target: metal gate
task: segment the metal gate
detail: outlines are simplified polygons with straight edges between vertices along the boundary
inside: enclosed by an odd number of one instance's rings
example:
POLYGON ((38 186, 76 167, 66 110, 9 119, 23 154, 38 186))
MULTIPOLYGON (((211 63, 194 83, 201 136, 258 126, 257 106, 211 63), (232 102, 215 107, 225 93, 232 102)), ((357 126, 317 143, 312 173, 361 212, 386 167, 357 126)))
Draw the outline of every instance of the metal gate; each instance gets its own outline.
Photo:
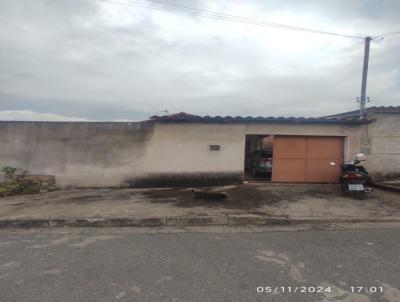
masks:
POLYGON ((331 166, 329 162, 334 161, 340 163, 343 161, 344 147, 344 137, 300 136, 274 136, 273 149, 273 159, 272 182, 287 182, 310 183, 337 183, 340 173, 340 165, 331 166))

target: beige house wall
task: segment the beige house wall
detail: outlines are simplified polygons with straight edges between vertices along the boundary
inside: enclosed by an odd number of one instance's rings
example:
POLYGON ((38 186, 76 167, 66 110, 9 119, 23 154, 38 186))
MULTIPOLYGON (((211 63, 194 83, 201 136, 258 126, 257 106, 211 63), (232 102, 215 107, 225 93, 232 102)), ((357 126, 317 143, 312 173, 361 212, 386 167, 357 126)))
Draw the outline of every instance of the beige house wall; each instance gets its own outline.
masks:
POLYGON ((370 117, 375 119, 375 122, 369 125, 361 138, 360 138, 362 147, 360 148, 367 154, 367 160, 366 165, 373 176, 377 178, 396 176, 400 175, 400 114, 376 114, 370 117))
POLYGON ((155 123, 154 133, 144 158, 144 165, 148 173, 166 173, 209 172, 232 172, 239 173, 243 170, 244 144, 244 126, 240 124, 197 124, 191 123, 167 124, 155 123), (220 151, 209 151, 209 145, 220 145, 220 151))

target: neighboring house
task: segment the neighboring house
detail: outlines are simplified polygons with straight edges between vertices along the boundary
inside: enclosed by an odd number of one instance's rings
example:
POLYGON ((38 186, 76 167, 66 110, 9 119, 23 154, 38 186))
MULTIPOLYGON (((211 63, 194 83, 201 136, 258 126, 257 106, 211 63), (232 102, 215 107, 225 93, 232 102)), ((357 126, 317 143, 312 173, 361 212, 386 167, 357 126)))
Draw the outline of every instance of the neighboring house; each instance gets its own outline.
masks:
MULTIPOLYGON (((366 154, 368 160, 366 164, 370 171, 376 179, 383 178, 400 177, 400 106, 391 107, 370 107, 366 109, 366 118, 373 120, 373 122, 367 126, 366 130, 360 137, 360 152, 366 154)), ((328 116, 328 118, 353 118, 358 116, 359 112, 358 110, 328 116)))
POLYGON ((400 107, 372 107, 367 110, 368 118, 360 119, 355 111, 332 116, 317 118, 251 117, 204 117, 182 113, 164 116, 153 116, 149 120, 137 123, 119 122, 0 122, 0 165, 14 166, 34 173, 55 175, 57 183, 62 186, 98 187, 111 186, 168 186, 176 185, 187 186, 238 183, 245 177, 244 164, 247 152, 255 148, 272 147, 273 155, 272 182, 291 182, 336 183, 340 172, 339 167, 330 165, 331 161, 341 162, 345 159, 350 159, 360 152, 367 153, 367 166, 374 177, 390 176, 400 171, 399 131, 400 127, 400 107))

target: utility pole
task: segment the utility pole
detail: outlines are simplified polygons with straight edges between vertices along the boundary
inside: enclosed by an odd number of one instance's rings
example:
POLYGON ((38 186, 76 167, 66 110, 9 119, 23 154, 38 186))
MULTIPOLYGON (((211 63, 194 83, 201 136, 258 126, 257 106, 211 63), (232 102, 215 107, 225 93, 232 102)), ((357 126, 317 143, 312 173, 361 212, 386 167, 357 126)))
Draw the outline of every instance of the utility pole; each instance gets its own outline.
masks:
POLYGON ((367 97, 366 96, 367 80, 368 68, 369 58, 370 42, 372 38, 368 36, 368 37, 365 38, 364 59, 363 63, 362 80, 361 86, 360 107, 360 118, 364 118, 366 114, 365 110, 365 106, 367 97))

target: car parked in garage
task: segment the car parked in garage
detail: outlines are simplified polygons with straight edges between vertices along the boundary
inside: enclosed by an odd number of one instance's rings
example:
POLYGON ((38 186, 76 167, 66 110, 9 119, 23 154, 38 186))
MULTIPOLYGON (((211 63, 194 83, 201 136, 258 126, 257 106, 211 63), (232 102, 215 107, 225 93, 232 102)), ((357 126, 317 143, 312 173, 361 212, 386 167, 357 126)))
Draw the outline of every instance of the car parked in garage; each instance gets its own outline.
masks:
POLYGON ((264 150, 259 150, 251 152, 247 155, 246 160, 246 170, 251 172, 252 175, 256 175, 260 173, 271 173, 272 171, 272 151, 264 150))

